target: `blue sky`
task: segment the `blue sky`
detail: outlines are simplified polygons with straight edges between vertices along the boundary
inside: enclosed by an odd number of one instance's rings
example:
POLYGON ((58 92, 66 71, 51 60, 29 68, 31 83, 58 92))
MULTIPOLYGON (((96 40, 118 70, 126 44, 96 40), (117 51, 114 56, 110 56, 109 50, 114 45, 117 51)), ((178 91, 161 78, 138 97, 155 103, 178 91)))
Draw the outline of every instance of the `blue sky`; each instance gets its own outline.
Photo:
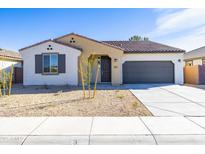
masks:
POLYGON ((0 9, 0 48, 4 48, 18 51, 17 50, 24 47, 41 41, 46 39, 53 38, 72 32, 80 34, 99 40, 126 40, 133 35, 142 35, 150 38, 150 40, 156 41, 188 50, 200 47, 205 45, 205 10, 201 9, 0 9))

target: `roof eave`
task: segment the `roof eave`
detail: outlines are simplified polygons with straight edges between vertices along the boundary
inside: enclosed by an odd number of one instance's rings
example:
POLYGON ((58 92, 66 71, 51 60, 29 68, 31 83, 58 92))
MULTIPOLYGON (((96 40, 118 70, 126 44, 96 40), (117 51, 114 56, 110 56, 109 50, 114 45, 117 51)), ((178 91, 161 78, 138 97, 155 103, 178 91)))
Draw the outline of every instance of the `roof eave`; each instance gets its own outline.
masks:
POLYGON ((89 38, 85 36, 74 33, 71 33, 64 35, 56 38, 52 40, 56 41, 63 38, 68 36, 73 35, 86 39, 88 39, 88 40, 96 42, 107 46, 121 50, 124 50, 122 48, 109 44, 105 42, 100 41, 90 38, 89 38))
POLYGON ((124 53, 133 53, 131 54, 140 53, 185 53, 185 50, 182 50, 178 51, 124 51, 124 53))
POLYGON ((23 61, 23 59, 18 57, 6 56, 4 56, 0 55, 0 59, 10 60, 17 61, 23 61))
POLYGON ((42 44, 47 42, 51 42, 59 44, 65 46, 69 47, 82 51, 82 49, 68 44, 60 43, 62 42, 57 42, 56 40, 48 39, 49 40, 45 40, 32 45, 19 49, 19 51, 22 51, 29 48, 42 44))
POLYGON ((23 50, 36 46, 47 42, 52 41, 51 39, 47 39, 47 40, 42 41, 28 46, 23 48, 19 49, 19 51, 23 51, 23 50))

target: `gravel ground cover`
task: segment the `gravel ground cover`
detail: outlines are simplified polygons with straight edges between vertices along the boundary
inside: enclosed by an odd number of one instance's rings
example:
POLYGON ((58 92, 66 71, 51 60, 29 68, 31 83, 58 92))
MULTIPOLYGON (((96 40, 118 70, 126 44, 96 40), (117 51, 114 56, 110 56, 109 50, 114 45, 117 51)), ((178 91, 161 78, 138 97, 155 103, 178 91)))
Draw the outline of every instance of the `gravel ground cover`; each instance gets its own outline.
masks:
MULTIPOLYGON (((115 88, 111 86, 99 88, 97 91, 96 97, 91 99, 83 99, 83 93, 80 87, 62 86, 31 86, 25 87, 21 85, 15 85, 12 90, 12 95, 0 97, 0 116, 55 116, 152 116, 151 112, 140 102, 138 100, 129 90, 125 89, 115 88)), ((86 91, 86 95, 88 95, 88 91, 86 91)))

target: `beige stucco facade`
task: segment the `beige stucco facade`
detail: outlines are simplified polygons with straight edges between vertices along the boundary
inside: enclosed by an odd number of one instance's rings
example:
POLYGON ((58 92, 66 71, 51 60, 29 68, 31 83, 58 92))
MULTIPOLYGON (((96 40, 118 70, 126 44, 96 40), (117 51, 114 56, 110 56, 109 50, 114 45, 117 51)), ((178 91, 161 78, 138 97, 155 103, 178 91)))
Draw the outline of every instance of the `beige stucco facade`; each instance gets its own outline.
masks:
MULTIPOLYGON (((86 61, 91 55, 108 56, 111 58, 111 81, 112 85, 119 85, 123 83, 123 72, 122 68, 125 61, 171 61, 174 63, 175 75, 175 83, 178 84, 183 84, 183 65, 182 61, 183 57, 183 53, 172 53, 168 54, 164 53, 156 53, 150 54, 146 53, 138 54, 137 53, 127 54, 121 49, 108 44, 97 41, 80 35, 73 34, 69 34, 56 39, 54 40, 64 44, 70 44, 70 45, 78 47, 82 49, 82 51, 78 61, 86 61)), ((79 85, 81 83, 80 72, 78 74, 78 81, 79 85)), ((102 82, 101 81, 101 76, 99 72, 98 83, 102 82)), ((94 76, 96 73, 96 69, 94 66, 93 72, 94 76)), ((92 81, 90 82, 94 82, 95 78, 95 77, 91 79, 92 81)), ((79 67, 78 70, 80 70, 79 67)))
MULTIPOLYGON (((98 57, 98 58, 95 62, 94 68, 92 68, 92 74, 91 83, 94 83, 95 81, 97 66, 98 61, 101 65, 101 70, 99 70, 98 80, 97 78, 98 83, 110 82, 114 85, 121 85, 125 80, 125 76, 123 79, 124 71, 123 69, 125 62, 134 61, 171 61, 174 65, 174 74, 173 72, 174 80, 175 84, 183 84, 184 77, 183 76, 183 52, 164 53, 156 52, 151 53, 146 51, 146 47, 144 52, 131 52, 127 51, 129 48, 123 48, 123 44, 114 45, 103 42, 97 41, 78 34, 71 33, 67 35, 57 38, 53 40, 49 40, 43 41, 27 47, 20 49, 20 52, 23 58, 24 64, 24 74, 29 76, 28 81, 29 83, 38 85, 39 84, 67 84, 80 85, 81 83, 80 66, 81 62, 87 62, 90 56, 94 55, 98 57), (42 77, 39 73, 35 73, 35 55, 41 54, 46 51, 51 53, 51 50, 47 51, 49 45, 52 46, 52 52, 55 52, 65 54, 66 58, 66 63, 65 65, 66 71, 57 76, 49 75, 42 77), (69 77, 72 77, 73 80, 70 80, 69 77), (32 70, 30 69, 31 67, 32 64, 32 70), (36 81, 35 83, 32 81, 36 81), (28 69, 25 68, 28 67, 28 69)), ((85 68, 88 66, 86 64, 82 66, 85 68)), ((26 77, 24 77, 24 83, 26 83, 26 77)), ((130 72, 132 76, 132 72, 130 72)))
MULTIPOLYGON (((121 71, 122 69, 121 60, 123 56, 123 51, 114 47, 104 44, 103 44, 100 42, 86 38, 80 36, 74 35, 69 35, 59 38, 55 39, 58 41, 65 44, 70 44, 74 46, 80 47, 82 50, 82 52, 79 58, 81 58, 82 61, 86 61, 91 55, 97 55, 102 56, 106 55, 110 57, 111 59, 111 82, 113 85, 117 85, 122 84, 122 78, 121 71), (73 41, 75 42, 72 42, 73 41)), ((100 82, 100 76, 99 74, 98 82, 100 82)), ((81 83, 80 78, 81 77, 77 77, 79 78, 79 83, 81 83)), ((93 73, 95 73, 95 69, 96 70, 94 67, 93 73)), ((92 83, 94 79, 93 77, 92 81, 92 83)), ((81 75, 77 75, 79 76, 81 75)))

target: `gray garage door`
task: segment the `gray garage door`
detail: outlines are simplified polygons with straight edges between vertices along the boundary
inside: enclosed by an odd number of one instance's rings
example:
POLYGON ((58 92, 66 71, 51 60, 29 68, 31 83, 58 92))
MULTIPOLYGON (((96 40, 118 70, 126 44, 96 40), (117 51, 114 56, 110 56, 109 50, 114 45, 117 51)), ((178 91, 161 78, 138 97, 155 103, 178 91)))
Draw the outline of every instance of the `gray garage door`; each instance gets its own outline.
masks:
POLYGON ((123 64, 123 83, 127 84, 134 83, 174 83, 174 64, 170 61, 128 61, 123 64))

